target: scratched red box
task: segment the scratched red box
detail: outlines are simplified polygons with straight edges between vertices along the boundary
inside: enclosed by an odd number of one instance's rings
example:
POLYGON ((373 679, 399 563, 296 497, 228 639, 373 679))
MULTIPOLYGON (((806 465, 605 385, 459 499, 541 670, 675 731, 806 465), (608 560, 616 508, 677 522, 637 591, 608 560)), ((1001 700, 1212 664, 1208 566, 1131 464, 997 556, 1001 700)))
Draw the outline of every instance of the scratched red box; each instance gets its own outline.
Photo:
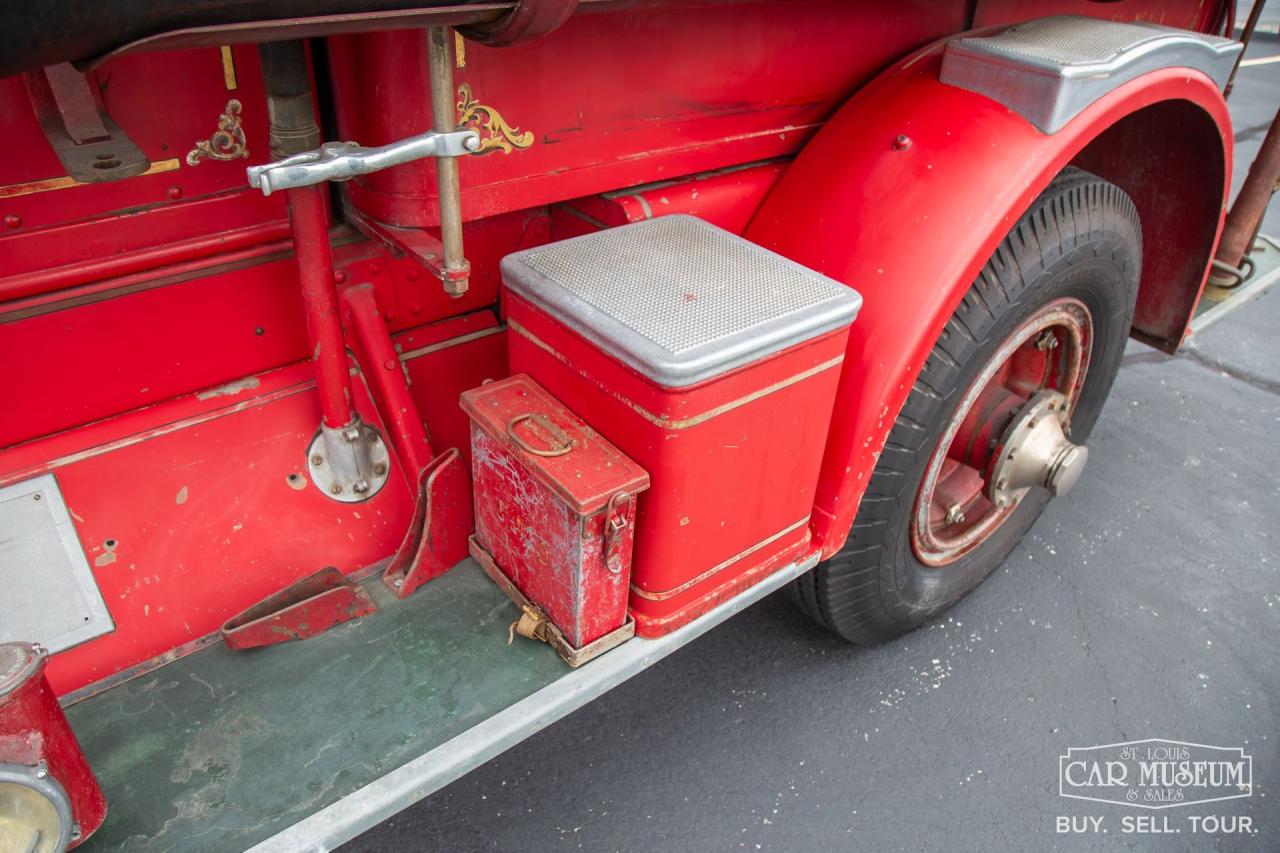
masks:
POLYGON ((571 645, 578 649, 624 625, 631 571, 636 495, 650 486, 648 474, 526 375, 518 375, 463 393, 461 405, 471 418, 472 464, 477 540, 511 581, 556 624, 571 645))
POLYGON ((513 253, 502 260, 507 312, 509 366, 532 376, 650 473, 653 486, 640 497, 630 610, 639 637, 656 637, 676 629, 798 558, 809 546, 809 520, 850 325, 860 305, 860 295, 845 286, 692 216, 669 215, 513 253))

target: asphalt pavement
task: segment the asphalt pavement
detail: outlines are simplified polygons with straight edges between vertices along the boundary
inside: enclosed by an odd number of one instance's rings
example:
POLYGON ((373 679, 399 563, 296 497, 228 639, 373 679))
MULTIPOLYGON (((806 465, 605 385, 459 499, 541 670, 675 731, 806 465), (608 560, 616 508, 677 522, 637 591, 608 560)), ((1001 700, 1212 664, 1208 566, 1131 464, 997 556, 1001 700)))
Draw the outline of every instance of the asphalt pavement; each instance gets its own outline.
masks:
MULTIPOLYGON (((1089 469, 1075 492, 1053 503, 1000 570, 944 618, 891 645, 862 650, 825 635, 776 593, 634 679, 344 847, 344 851, 651 851, 772 850, 777 851, 1280 850, 1280 664, 1280 549, 1276 508, 1280 501, 1280 287, 1201 334, 1176 358, 1133 343, 1092 439, 1089 469), (1059 797, 1059 759, 1069 748, 1159 737, 1240 750, 1252 757, 1252 796, 1165 810, 1146 810, 1059 797), (1233 833, 1220 822, 1189 821, 1190 816, 1235 817, 1233 833), (1058 832, 1063 817, 1084 830, 1058 832)), ((1280 62, 1243 68, 1232 101, 1241 178, 1280 99, 1280 62)), ((1249 57, 1280 55, 1280 40, 1260 40, 1249 57)), ((1280 235, 1280 204, 1273 203, 1265 231, 1280 235)))

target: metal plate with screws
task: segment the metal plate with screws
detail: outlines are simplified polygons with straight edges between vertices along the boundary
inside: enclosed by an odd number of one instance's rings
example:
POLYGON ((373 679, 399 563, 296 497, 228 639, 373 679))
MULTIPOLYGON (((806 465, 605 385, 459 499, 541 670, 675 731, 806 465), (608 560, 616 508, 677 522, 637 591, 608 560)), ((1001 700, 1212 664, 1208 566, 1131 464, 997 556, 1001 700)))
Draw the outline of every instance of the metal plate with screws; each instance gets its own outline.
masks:
POLYGON ((355 503, 370 499, 379 492, 388 480, 391 464, 387 445, 377 429, 366 424, 358 422, 341 430, 330 430, 328 437, 323 427, 308 446, 307 471, 312 481, 325 495, 338 502, 355 503), (341 453, 349 457, 343 460, 333 460, 334 453, 341 453), (354 471, 365 472, 360 474, 348 473, 354 471))
POLYGON ((17 641, 36 642, 55 653, 112 631, 114 626, 83 549, 54 474, 48 474, 0 488, 0 591, 0 642, 17 641))

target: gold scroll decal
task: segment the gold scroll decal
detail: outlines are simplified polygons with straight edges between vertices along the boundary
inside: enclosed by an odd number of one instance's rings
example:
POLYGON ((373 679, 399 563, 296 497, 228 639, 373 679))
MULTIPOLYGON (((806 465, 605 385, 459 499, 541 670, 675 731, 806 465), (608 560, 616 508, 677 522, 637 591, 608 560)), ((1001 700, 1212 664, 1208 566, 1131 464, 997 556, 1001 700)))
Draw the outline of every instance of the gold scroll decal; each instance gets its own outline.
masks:
POLYGON ((242 126, 240 115, 242 108, 241 102, 235 99, 230 99, 219 118, 218 129, 206 140, 197 141, 194 148, 186 155, 186 163, 191 166, 195 166, 205 159, 226 161, 248 157, 246 138, 242 126))
POLYGON ((506 153, 511 153, 515 148, 526 149, 534 143, 534 133, 527 131, 523 132, 517 127, 512 127, 495 108, 477 102, 474 98, 469 84, 464 83, 458 86, 458 98, 457 107, 459 114, 459 127, 474 127, 481 132, 480 147, 473 153, 481 154, 500 149, 506 153))

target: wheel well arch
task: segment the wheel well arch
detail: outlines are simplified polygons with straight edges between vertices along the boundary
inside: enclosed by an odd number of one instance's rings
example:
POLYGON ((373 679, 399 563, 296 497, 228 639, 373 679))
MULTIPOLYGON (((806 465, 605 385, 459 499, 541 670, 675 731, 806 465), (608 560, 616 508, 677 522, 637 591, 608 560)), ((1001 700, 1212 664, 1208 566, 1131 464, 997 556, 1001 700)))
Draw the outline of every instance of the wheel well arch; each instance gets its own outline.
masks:
POLYGON ((1181 344, 1196 306, 1216 243, 1226 200, 1224 194, 1228 162, 1215 121, 1202 107, 1188 100, 1172 99, 1151 104, 1127 115, 1095 136, 1070 162, 1119 186, 1133 199, 1141 221, 1144 249, 1142 270, 1132 331, 1133 337, 1171 353, 1181 344))
POLYGON ((1036 198, 1065 166, 1075 164, 1126 188, 1140 210, 1146 249, 1133 331, 1139 338, 1171 352, 1183 339, 1208 272, 1209 261, 1221 229, 1231 154, 1231 124, 1221 93, 1209 77, 1191 69, 1172 67, 1150 72, 1109 92, 1053 134, 1044 134, 1019 115, 987 97, 939 81, 941 43, 903 59, 854 95, 809 143, 768 196, 746 229, 745 237, 859 290, 865 301, 850 336, 811 517, 812 534, 826 558, 842 548, 885 441, 937 337, 991 253, 1036 198))

